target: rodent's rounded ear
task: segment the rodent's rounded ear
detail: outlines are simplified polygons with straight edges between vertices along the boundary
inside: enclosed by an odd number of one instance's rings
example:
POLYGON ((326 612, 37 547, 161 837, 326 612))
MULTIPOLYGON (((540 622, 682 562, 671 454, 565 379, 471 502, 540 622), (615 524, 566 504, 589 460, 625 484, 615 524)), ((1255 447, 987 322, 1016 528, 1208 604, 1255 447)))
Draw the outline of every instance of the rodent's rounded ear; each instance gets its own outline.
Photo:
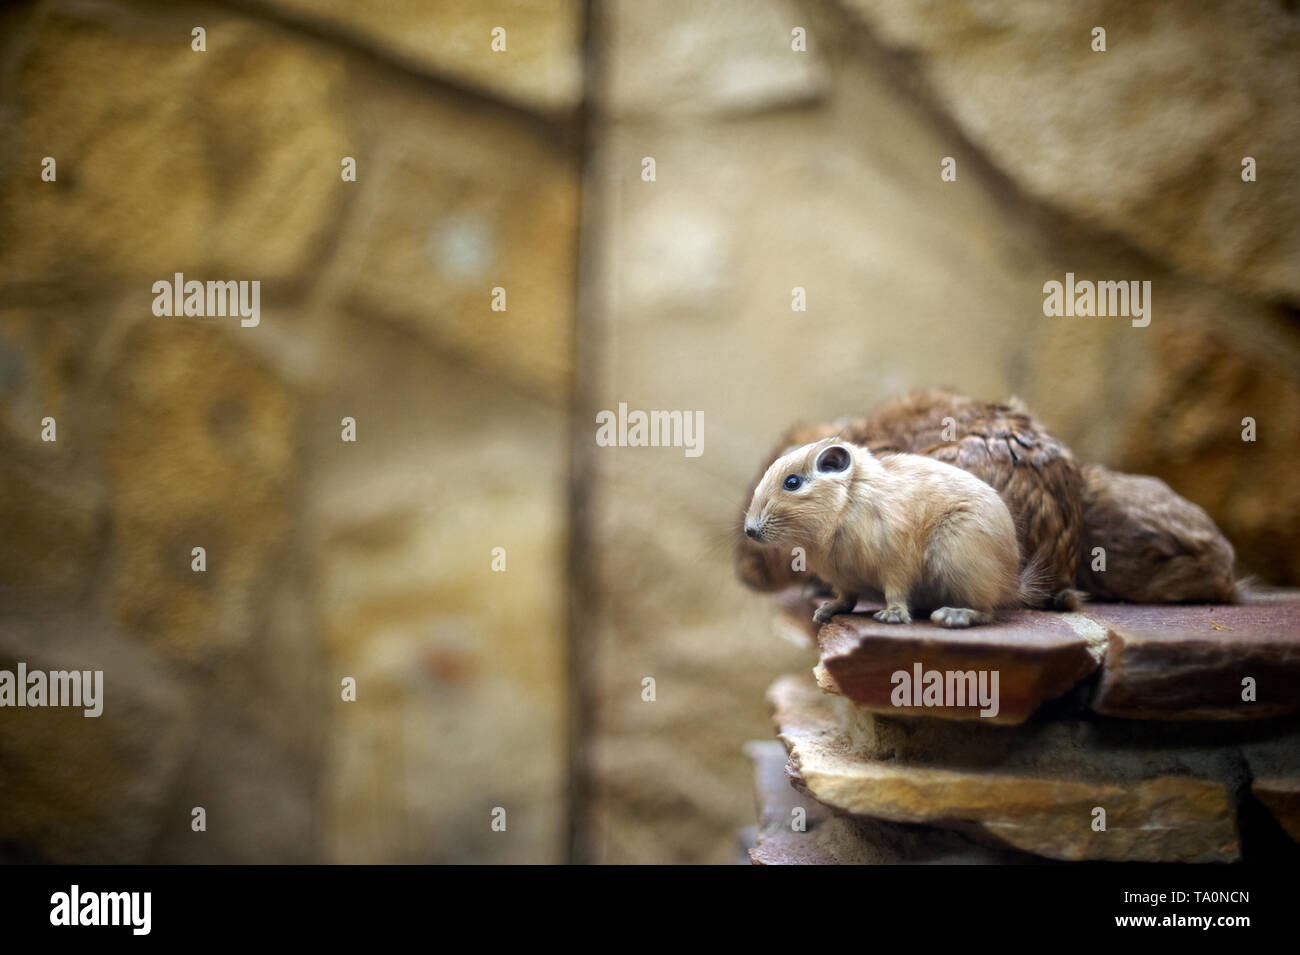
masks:
POLYGON ((818 456, 815 466, 817 471, 823 473, 833 473, 846 471, 850 467, 852 460, 850 451, 842 445, 832 445, 821 452, 818 456))

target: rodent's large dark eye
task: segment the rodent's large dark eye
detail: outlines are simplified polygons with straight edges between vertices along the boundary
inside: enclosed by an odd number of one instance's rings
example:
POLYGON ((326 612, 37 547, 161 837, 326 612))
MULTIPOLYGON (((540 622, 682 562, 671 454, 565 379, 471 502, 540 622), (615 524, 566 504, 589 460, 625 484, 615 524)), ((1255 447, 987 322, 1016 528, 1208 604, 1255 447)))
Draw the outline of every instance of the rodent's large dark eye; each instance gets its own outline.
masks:
POLYGON ((789 475, 784 482, 785 489, 793 491, 799 488, 803 482, 801 477, 797 475, 789 475))

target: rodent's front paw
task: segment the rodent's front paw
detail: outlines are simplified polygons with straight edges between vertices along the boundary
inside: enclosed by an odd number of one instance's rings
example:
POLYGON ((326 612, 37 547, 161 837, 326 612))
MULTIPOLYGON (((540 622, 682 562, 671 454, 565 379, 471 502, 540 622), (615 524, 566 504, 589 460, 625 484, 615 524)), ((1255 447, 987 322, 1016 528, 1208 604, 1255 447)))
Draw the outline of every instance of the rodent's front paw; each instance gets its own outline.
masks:
POLYGON ((910 614, 906 608, 888 607, 878 611, 873 615, 876 620, 884 623, 899 624, 907 624, 913 622, 910 614))
POLYGON ((827 603, 816 610, 813 616, 814 621, 818 623, 825 624, 831 623, 833 616, 839 611, 834 603, 827 603))

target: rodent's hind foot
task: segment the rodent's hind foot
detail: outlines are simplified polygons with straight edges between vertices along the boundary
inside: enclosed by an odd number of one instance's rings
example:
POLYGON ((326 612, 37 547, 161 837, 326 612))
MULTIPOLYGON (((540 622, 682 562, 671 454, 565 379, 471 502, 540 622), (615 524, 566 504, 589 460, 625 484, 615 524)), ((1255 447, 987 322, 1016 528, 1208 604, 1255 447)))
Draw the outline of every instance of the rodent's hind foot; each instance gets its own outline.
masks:
POLYGON ((906 607, 894 607, 886 607, 886 608, 875 612, 873 616, 876 620, 884 623, 897 624, 908 624, 912 622, 912 618, 906 607))
POLYGON ((827 603, 818 608, 813 615, 814 621, 820 624, 829 624, 836 611, 834 603, 827 603))
POLYGON ((846 608, 837 602, 833 601, 824 604, 815 611, 813 617, 814 621, 821 624, 826 624, 830 623, 835 615, 846 612, 852 609, 851 607, 846 608))
POLYGON ((836 599, 820 606, 813 616, 815 621, 824 624, 830 623, 835 615, 843 613, 852 613, 857 603, 857 595, 845 593, 836 595, 836 599))
POLYGON ((933 612, 930 618, 933 623, 946 628, 964 628, 976 625, 987 624, 993 622, 993 615, 987 612, 983 612, 968 608, 941 607, 933 612))
POLYGON ((1080 610, 1087 596, 1084 591, 1070 588, 1060 590, 1053 594, 1051 603, 1052 609, 1063 611, 1076 611, 1080 610))

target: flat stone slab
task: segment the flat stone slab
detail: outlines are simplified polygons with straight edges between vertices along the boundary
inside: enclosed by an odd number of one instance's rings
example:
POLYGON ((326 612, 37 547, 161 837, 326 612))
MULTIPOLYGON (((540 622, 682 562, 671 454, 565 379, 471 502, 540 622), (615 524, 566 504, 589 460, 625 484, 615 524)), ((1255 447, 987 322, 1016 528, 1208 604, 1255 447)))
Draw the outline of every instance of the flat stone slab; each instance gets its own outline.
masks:
POLYGON ((879 604, 859 604, 853 614, 840 614, 818 631, 821 660, 816 672, 822 689, 840 694, 873 711, 895 715, 922 715, 953 720, 981 720, 1005 725, 1025 722, 1043 702, 1060 697, 1097 670, 1104 650, 1106 631, 1081 614, 1059 614, 1027 610, 1001 612, 993 624, 961 630, 944 629, 927 621, 903 625, 879 623, 870 614, 879 604), (951 693, 939 699, 939 705, 925 705, 924 685, 929 671, 953 675, 952 688, 966 690, 973 684, 954 675, 973 671, 991 693, 996 673, 996 708, 951 693), (894 675, 899 673, 907 674, 907 687, 894 675), (895 705, 901 699, 922 705, 895 705))
MULTIPOLYGON (((869 616, 880 604, 864 603, 819 629, 810 616, 824 598, 810 599, 793 589, 777 596, 777 630, 796 642, 811 633, 822 652, 816 672, 820 686, 879 713, 922 715, 955 720, 988 720, 1007 725, 1025 722, 1043 703, 1063 696, 1094 673, 1100 673, 1089 706, 1103 715, 1132 719, 1178 721, 1270 719, 1300 713, 1300 590, 1262 590, 1246 605, 1171 605, 1095 604, 1076 614, 1018 610, 1000 612, 994 625, 951 631, 920 620, 908 625, 881 624, 869 616), (982 706, 947 697, 940 706, 895 705, 898 672, 914 675, 919 664, 923 680, 927 671, 956 674, 983 671, 998 673, 998 715, 981 717, 982 706), (1254 701, 1242 699, 1245 679, 1253 680, 1254 701)), ((917 696, 904 693, 902 698, 917 703, 917 696)))
POLYGON ((1245 720, 1271 718, 1300 712, 1300 596, 1294 590, 1261 593, 1257 603, 1245 605, 1100 605, 1087 608, 1087 615, 1107 629, 1107 648, 1102 675, 1091 707, 1099 713, 1127 718, 1170 720, 1245 720), (1254 701, 1242 699, 1246 679, 1254 681, 1254 701))
POLYGON ((779 678, 768 692, 780 738, 789 753, 789 770, 803 792, 837 811, 900 823, 919 824, 959 830, 985 843, 1061 860, 1228 862, 1240 856, 1234 793, 1246 780, 1239 753, 1219 748, 1125 746, 1112 727, 1098 727, 1083 721, 1055 721, 1013 726, 880 717, 840 697, 824 694, 806 675, 779 678), (1105 814, 1105 831, 1094 830, 1100 808, 1105 814))
POLYGON ((749 860, 756 865, 947 864, 1001 864, 1040 861, 1029 855, 994 850, 977 844, 955 832, 929 828, 903 826, 877 820, 835 814, 815 800, 797 791, 786 772, 787 754, 781 743, 772 740, 749 742, 744 749, 753 762, 759 821, 754 830, 754 844, 749 849, 749 860), (794 828, 801 821, 804 829, 794 828))

